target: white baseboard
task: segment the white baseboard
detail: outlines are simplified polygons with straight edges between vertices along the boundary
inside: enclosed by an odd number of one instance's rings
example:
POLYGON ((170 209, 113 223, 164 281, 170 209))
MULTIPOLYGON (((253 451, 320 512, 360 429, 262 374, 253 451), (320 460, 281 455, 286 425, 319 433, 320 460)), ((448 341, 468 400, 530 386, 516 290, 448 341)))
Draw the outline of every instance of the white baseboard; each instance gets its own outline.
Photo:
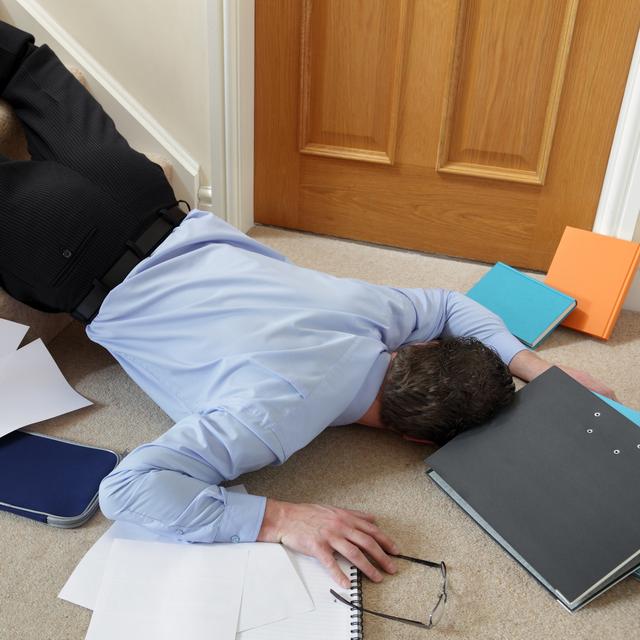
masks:
POLYGON ((630 288, 628 295, 624 304, 624 309, 632 311, 640 312, 640 270, 636 274, 635 279, 630 288))
POLYGON ((189 154, 117 80, 110 74, 43 8, 42 3, 32 0, 0 0, 0 11, 13 23, 36 36, 36 43, 48 43, 65 64, 79 67, 85 75, 90 91, 113 119, 118 129, 134 148, 144 153, 151 153, 164 157, 172 166, 172 184, 177 197, 187 200, 192 206, 198 206, 199 176, 200 166, 189 154))

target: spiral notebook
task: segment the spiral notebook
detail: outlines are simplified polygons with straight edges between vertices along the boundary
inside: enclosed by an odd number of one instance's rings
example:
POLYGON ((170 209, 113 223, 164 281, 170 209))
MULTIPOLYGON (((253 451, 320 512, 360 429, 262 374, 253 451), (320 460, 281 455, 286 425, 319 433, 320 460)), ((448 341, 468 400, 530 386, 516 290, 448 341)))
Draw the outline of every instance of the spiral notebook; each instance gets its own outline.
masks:
POLYGON ((361 582, 358 570, 342 559, 338 559, 341 568, 351 579, 351 589, 341 588, 333 581, 325 568, 314 558, 286 551, 306 587, 315 605, 315 610, 293 616, 284 620, 237 634, 236 640, 361 640, 363 637, 361 612, 342 604, 330 594, 328 590, 333 589, 342 596, 353 603, 362 604, 362 595, 361 582))

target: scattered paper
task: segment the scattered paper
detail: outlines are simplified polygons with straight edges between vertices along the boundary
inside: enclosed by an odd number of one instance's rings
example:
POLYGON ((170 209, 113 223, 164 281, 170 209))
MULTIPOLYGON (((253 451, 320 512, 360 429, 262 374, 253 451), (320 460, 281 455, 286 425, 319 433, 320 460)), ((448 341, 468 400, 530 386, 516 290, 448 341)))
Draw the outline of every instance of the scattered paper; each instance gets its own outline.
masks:
POLYGON ((13 352, 18 348, 22 340, 30 327, 4 319, 0 319, 0 358, 13 352))
POLYGON ((109 559, 87 635, 86 640, 173 640, 180 637, 192 640, 233 640, 236 635, 248 550, 242 545, 223 545, 180 544, 116 539, 111 545, 109 559))
POLYGON ((249 558, 245 579, 240 616, 237 631, 246 631, 314 610, 314 604, 300 577, 294 568, 285 549, 280 544, 249 543, 249 558))
POLYGON ((19 428, 93 404, 70 387, 40 338, 39 339, 0 359, 0 405, 3 409, 0 413, 0 437, 19 428))
MULTIPOLYGON (((350 601, 352 595, 351 589, 344 589, 335 583, 324 566, 314 558, 293 552, 287 552, 312 597, 315 607, 313 611, 292 616, 286 619, 237 634, 237 640, 307 640, 325 640, 329 638, 352 638, 353 627, 350 608, 338 602, 329 592, 331 588, 350 601)), ((351 566, 342 558, 337 559, 342 570, 349 575, 351 566)))
MULTIPOLYGON (((314 604, 284 548, 280 545, 260 543, 250 543, 241 545, 249 550, 238 628, 243 631, 282 620, 288 617, 313 610, 314 604)), ((94 609, 107 563, 112 543, 116 538, 147 541, 167 541, 166 537, 160 536, 139 525, 119 521, 112 525, 83 557, 57 597, 89 609, 94 609)), ((230 491, 247 493, 242 485, 226 488, 230 491)))
POLYGON ((163 537, 137 525, 120 521, 113 524, 98 540, 83 557, 59 593, 58 597, 91 610, 95 608, 100 588, 105 571, 110 550, 115 538, 145 541, 167 541, 163 537))

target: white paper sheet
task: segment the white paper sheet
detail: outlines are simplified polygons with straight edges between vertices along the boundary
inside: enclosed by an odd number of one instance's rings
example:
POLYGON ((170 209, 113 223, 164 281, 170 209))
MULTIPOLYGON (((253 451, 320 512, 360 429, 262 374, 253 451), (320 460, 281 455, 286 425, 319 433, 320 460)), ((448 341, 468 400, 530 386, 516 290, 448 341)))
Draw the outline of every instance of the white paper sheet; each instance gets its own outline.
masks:
POLYGON ((0 319, 0 358, 13 352, 17 349, 30 327, 4 319, 0 319))
POLYGON ((58 597, 88 609, 94 610, 106 567, 109 554, 114 538, 147 541, 162 541, 167 539, 140 526, 123 522, 116 522, 104 533, 82 558, 58 595, 58 597))
POLYGON ((241 545, 194 545, 117 539, 112 542, 107 565, 86 640, 175 640, 181 638, 192 640, 231 640, 235 638, 249 549, 241 545))
MULTIPOLYGON (((287 552, 311 595, 315 606, 313 611, 296 615, 277 622, 237 634, 236 640, 345 640, 352 637, 352 613, 349 607, 337 601, 329 592, 331 588, 347 599, 351 599, 351 590, 342 588, 334 582, 327 570, 316 559, 293 552, 287 552)), ((342 570, 349 575, 349 565, 343 558, 337 558, 342 570)))
MULTIPOLYGON (((268 624, 296 615, 313 610, 314 604, 287 553, 281 545, 255 543, 244 545, 249 551, 238 629, 242 631, 268 624)), ((115 538, 152 541, 167 541, 163 537, 135 524, 116 521, 98 540, 82 559, 60 592, 58 597, 89 609, 94 609, 105 569, 110 548, 115 538)), ((237 485, 226 490, 247 493, 243 485, 237 485)))
POLYGON ((39 339, 0 359, 0 433, 0 437, 19 428, 93 404, 70 387, 43 343, 39 339))
POLYGON ((245 580, 240 616, 237 631, 245 631, 314 610, 313 601, 283 547, 279 544, 249 543, 249 558, 245 580))
MULTIPOLYGON (((113 524, 94 544, 80 561, 58 595, 58 597, 93 611, 96 603, 112 542, 115 538, 146 541, 167 541, 167 538, 155 533, 144 527, 122 521, 118 521, 113 524)), ((245 485, 239 484, 227 488, 228 491, 247 494, 245 485)))

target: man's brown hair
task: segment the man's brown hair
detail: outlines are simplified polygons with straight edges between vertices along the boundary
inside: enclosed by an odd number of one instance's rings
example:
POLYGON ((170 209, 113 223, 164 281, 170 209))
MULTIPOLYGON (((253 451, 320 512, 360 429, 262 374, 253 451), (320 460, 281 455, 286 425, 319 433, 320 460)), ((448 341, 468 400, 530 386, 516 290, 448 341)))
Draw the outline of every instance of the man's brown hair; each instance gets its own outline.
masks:
POLYGON ((441 445, 462 431, 485 421, 500 408, 511 402, 515 389, 511 374, 496 352, 475 338, 450 338, 437 341, 408 345, 400 348, 391 363, 382 386, 380 418, 384 426, 408 436, 431 441, 441 445))

